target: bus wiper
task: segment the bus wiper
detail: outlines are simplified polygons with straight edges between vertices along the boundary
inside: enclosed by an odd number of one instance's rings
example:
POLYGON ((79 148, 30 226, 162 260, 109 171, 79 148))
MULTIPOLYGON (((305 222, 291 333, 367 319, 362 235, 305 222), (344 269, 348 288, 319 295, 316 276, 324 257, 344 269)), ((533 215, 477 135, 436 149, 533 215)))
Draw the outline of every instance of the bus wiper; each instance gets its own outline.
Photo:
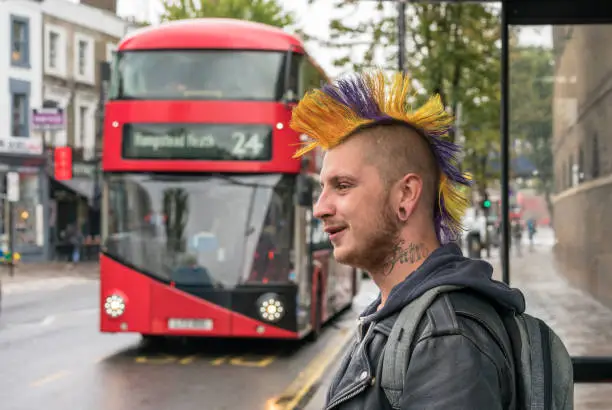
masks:
POLYGON ((229 182, 230 184, 235 185, 256 188, 273 188, 276 186, 274 185, 269 185, 252 182, 244 182, 237 179, 231 176, 223 174, 213 174, 213 176, 222 180, 229 182))
MULTIPOLYGON (((209 179, 219 179, 227 182, 232 185, 248 187, 253 188, 275 188, 275 185, 271 185, 263 184, 255 182, 247 182, 241 181, 234 177, 225 174, 215 173, 210 175, 212 178, 209 179)), ((150 176, 150 180, 159 181, 185 181, 184 176, 179 174, 175 175, 171 174, 154 174, 150 176)), ((194 177, 194 181, 198 180, 194 177)))

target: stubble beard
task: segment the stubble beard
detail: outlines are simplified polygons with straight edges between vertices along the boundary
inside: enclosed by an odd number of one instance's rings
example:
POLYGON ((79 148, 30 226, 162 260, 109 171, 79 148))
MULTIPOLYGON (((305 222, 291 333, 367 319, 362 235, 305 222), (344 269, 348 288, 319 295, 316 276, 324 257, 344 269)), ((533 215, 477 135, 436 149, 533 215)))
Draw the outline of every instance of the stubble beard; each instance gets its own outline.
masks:
POLYGON ((354 250, 339 262, 362 269, 371 274, 384 271, 390 257, 394 253, 398 243, 402 225, 388 204, 388 202, 385 198, 375 219, 371 221, 371 232, 366 237, 356 238, 360 243, 354 250))

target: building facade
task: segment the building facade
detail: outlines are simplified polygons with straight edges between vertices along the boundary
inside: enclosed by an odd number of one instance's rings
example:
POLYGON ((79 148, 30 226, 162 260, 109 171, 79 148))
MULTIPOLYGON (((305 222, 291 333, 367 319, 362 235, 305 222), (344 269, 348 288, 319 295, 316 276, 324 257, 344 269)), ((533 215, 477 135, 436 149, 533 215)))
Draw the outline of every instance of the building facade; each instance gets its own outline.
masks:
POLYGON ((55 259, 69 258, 71 246, 69 240, 64 233, 69 225, 75 224, 90 244, 99 240, 99 214, 95 205, 96 160, 101 150, 101 128, 100 115, 103 108, 101 104, 102 81, 100 62, 110 62, 117 44, 126 33, 129 23, 116 15, 116 1, 83 1, 79 4, 68 3, 63 0, 46 0, 43 5, 43 99, 46 105, 61 107, 65 113, 65 124, 63 129, 46 132, 46 142, 49 147, 68 146, 73 150, 73 179, 56 181, 51 171, 50 207, 54 211, 49 221, 49 238, 55 259))
POLYGON ((108 62, 118 42, 134 25, 116 16, 116 0, 81 0, 80 4, 64 0, 5 0, 0 3, 0 30, 8 35, 0 37, 0 88, 0 106, 7 108, 0 110, 0 249, 6 252, 12 220, 15 250, 20 253, 24 262, 49 260, 63 257, 59 251, 62 230, 70 223, 77 224, 85 236, 94 235, 99 229, 99 216, 95 208, 95 183, 101 148, 101 99, 100 62, 108 62), (53 172, 53 147, 68 146, 73 148, 73 179, 56 181, 53 172), (36 124, 37 111, 48 107, 62 108, 64 113, 63 128, 41 131, 36 124), (12 207, 12 218, 6 197, 6 176, 9 171, 19 173, 20 198, 12 207))
POLYGON ((15 250, 21 254, 24 261, 44 259, 48 252, 48 244, 45 228, 45 210, 48 204, 48 180, 44 171, 44 160, 40 135, 30 126, 30 108, 42 104, 42 57, 39 51, 42 47, 42 11, 38 2, 9 0, 1 3, 0 10, 0 31, 6 35, 0 36, 0 107, 4 108, 0 111, 0 191, 2 195, 0 202, 0 246, 3 251, 7 250, 11 215, 6 196, 7 172, 15 172, 19 173, 19 200, 13 205, 14 237, 15 250))
POLYGON ((612 214, 608 209, 612 195, 612 155, 607 151, 612 149, 612 55, 608 40, 612 37, 612 27, 603 25, 581 26, 557 26, 553 28, 553 46, 555 54, 555 76, 553 118, 553 151, 556 194, 553 199, 555 233, 557 240, 555 247, 556 260, 561 271, 574 284, 592 294, 605 304, 612 307, 612 249, 607 241, 607 236, 612 230, 612 214))

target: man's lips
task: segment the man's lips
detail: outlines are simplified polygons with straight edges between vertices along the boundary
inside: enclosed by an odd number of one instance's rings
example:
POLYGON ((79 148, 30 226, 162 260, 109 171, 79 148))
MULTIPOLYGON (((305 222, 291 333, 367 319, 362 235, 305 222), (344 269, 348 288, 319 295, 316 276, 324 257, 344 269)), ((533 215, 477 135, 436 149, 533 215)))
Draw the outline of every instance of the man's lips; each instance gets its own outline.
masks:
POLYGON ((344 233, 347 228, 347 226, 330 226, 326 228, 325 227, 325 231, 329 236, 330 241, 334 242, 336 240, 344 233))
POLYGON ((332 235, 344 230, 345 228, 346 230, 346 226, 329 226, 324 229, 324 231, 330 235, 332 235))

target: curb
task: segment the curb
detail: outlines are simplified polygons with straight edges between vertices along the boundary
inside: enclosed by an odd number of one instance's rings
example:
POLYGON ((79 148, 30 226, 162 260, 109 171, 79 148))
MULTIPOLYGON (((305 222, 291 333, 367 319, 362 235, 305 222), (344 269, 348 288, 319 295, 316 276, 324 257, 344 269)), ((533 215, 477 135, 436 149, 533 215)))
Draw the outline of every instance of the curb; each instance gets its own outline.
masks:
POLYGON ((342 357, 346 347, 356 334, 356 330, 352 328, 347 327, 337 342, 332 341, 329 346, 316 356, 308 365, 274 402, 272 409, 277 410, 305 410, 313 405, 312 400, 320 389, 320 387, 325 386, 324 379, 326 378, 328 370, 336 365, 338 358, 342 357))

